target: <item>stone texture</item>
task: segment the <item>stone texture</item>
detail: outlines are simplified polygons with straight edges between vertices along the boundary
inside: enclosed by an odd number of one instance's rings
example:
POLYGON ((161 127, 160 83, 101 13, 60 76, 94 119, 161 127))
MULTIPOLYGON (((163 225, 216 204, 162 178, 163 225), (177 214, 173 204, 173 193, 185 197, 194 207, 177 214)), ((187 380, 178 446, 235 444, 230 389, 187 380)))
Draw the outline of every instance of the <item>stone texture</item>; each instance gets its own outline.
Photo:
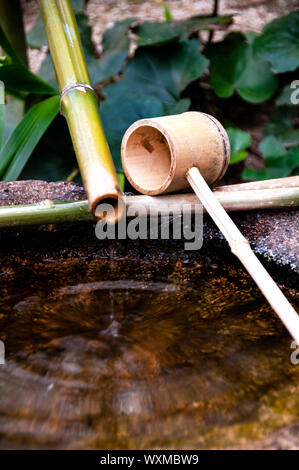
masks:
MULTIPOLYGON (((299 252, 298 243, 299 223, 298 210, 255 211, 238 213, 232 213, 231 216, 244 235, 250 242, 256 253, 267 262, 277 268, 281 267, 286 268, 289 274, 299 272, 299 252)), ((31 180, 27 181, 7 182, 0 183, 0 206, 6 206, 16 204, 26 204, 39 202, 45 199, 58 200, 79 200, 87 198, 84 189, 77 184, 64 182, 53 182, 49 183, 42 181, 31 180)), ((201 252, 218 251, 220 257, 232 258, 226 240, 207 214, 204 218, 204 243, 201 252)), ((183 250, 183 245, 176 240, 169 241, 162 240, 146 242, 142 240, 138 242, 110 242, 110 246, 117 250, 131 250, 135 253, 136 247, 149 250, 153 253, 156 249, 161 253, 166 253, 171 257, 179 249, 183 250)), ((93 245, 94 229, 90 223, 90 230, 86 230, 86 224, 76 228, 84 244, 84 240, 88 240, 93 245)), ((189 258, 195 256, 190 252, 185 252, 183 256, 189 258)), ((65 230, 65 227, 56 227, 55 230, 65 230)), ((63 239, 60 239, 60 244, 63 245, 63 239)), ((71 233, 74 234, 74 228, 71 233)))
POLYGON ((0 206, 6 206, 28 204, 36 203, 47 199, 63 201, 77 200, 86 199, 86 195, 84 189, 75 183, 62 181, 63 182, 49 182, 38 180, 29 180, 25 181, 0 182, 0 206))
MULTIPOLYGON (((269 261, 273 261, 278 265, 287 266, 294 272, 299 272, 299 247, 298 243, 299 223, 299 214, 298 210, 275 210, 271 211, 256 211, 231 214, 232 218, 245 237, 249 240, 254 251, 269 261)), ((216 241, 224 238, 217 228, 207 220, 205 236, 216 241)))

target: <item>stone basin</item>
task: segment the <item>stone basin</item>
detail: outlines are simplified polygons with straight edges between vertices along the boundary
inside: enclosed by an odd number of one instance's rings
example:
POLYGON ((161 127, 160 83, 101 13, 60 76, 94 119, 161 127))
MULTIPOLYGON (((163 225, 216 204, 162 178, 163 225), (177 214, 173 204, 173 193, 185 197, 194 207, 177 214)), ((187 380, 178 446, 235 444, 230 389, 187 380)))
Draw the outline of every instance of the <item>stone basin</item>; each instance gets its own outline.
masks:
MULTIPOLYGON (((227 243, 209 218, 205 215, 203 248, 198 251, 184 251, 182 243, 174 240, 98 241, 94 234, 94 224, 39 227, 1 231, 0 258, 1 262, 0 339, 4 342, 6 363, 0 366, 0 449, 92 448, 111 449, 293 448, 299 448, 299 364, 292 363, 295 356, 290 337, 238 260, 231 255, 227 243)), ((256 211, 234 214, 234 220, 293 305, 298 309, 298 250, 296 238, 298 231, 298 210, 286 211, 256 211)), ((72 183, 34 182, 0 183, 0 205, 32 203, 45 199, 74 200, 85 198, 83 189, 72 183)))

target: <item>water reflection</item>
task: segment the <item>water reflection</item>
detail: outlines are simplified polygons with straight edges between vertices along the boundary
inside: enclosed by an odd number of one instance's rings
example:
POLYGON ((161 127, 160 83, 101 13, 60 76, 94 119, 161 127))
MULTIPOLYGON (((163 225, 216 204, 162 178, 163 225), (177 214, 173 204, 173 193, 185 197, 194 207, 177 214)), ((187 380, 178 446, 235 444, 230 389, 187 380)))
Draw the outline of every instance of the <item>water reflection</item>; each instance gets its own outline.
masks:
POLYGON ((290 339, 252 283, 240 272, 222 268, 177 265, 169 273, 139 263, 131 268, 131 279, 114 267, 107 280, 108 265, 98 259, 96 271, 85 279, 80 271, 71 278, 57 280, 37 273, 23 282, 21 293, 16 282, 9 283, 1 299, 0 312, 1 335, 6 347, 6 366, 0 366, 0 432, 2 448, 122 448, 221 447, 263 438, 273 430, 298 421, 298 383, 299 369, 290 364, 290 339))

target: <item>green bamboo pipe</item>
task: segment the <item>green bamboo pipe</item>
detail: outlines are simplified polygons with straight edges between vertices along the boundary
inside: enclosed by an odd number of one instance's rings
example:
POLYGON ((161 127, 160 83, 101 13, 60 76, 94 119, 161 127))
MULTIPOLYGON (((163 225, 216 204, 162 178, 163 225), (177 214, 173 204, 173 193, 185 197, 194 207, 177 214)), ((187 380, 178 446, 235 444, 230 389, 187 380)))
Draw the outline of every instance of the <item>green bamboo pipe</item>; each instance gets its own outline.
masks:
POLYGON ((0 228, 16 228, 26 226, 36 226, 50 224, 64 224, 76 222, 86 222, 96 220, 90 211, 88 201, 56 202, 49 200, 34 204, 0 207, 0 228))
POLYGON ((90 80, 88 71, 84 56, 83 50, 80 37, 77 26, 75 16, 70 4, 69 0, 57 0, 57 4, 59 9, 62 21, 65 26, 65 34, 67 38, 69 44, 76 44, 78 47, 70 47, 70 51, 72 62, 75 66, 76 74, 78 80, 83 83, 90 83, 90 80))
MULTIPOLYGON (((24 226, 33 226, 47 224, 59 224, 83 222, 91 222, 97 219, 91 214, 88 201, 55 202, 50 200, 46 200, 42 202, 34 204, 0 207, 0 228, 16 228, 24 226)), ((292 187, 288 188, 263 189, 259 190, 237 190, 227 191, 215 190, 214 194, 217 199, 227 211, 235 211, 263 209, 272 209, 288 207, 295 207, 299 206, 299 187, 292 187)), ((141 215, 148 214, 154 214, 158 212, 162 215, 167 215, 171 210, 171 215, 178 215, 182 213, 186 204, 191 205, 191 213, 195 213, 201 205, 196 196, 192 193, 184 194, 157 196, 153 197, 141 195, 135 196, 125 196, 125 202, 126 210, 130 213, 135 212, 137 217, 139 210, 141 215)))
POLYGON ((122 215, 124 210, 124 203, 116 172, 99 115, 97 98, 92 90, 74 14, 69 0, 38 0, 47 35, 51 55, 54 65, 61 96, 61 110, 67 121, 85 189, 87 193, 89 203, 92 214, 96 216, 96 209, 100 203, 108 203, 114 207, 112 213, 105 213, 108 223, 116 223, 122 215))

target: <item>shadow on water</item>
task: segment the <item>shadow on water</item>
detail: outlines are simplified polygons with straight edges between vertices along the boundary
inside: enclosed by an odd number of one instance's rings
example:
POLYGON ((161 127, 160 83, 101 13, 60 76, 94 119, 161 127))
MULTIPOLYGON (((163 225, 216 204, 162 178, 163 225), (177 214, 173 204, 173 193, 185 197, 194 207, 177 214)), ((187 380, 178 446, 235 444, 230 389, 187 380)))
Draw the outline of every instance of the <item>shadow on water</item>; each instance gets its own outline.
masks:
MULTIPOLYGON (((104 449, 232 447, 259 441, 278 429, 298 423, 299 367, 290 364, 291 340, 258 291, 242 270, 221 266, 175 263, 167 270, 156 263, 128 260, 97 259, 87 272, 87 262, 78 260, 73 274, 55 276, 41 269, 32 270, 31 275, 21 276, 16 272, 7 271, 2 282, 4 287, 0 301, 0 338, 5 342, 6 364, 0 367, 0 448, 100 448, 104 449)), ((288 291, 288 297, 294 301, 294 292, 288 291)))

